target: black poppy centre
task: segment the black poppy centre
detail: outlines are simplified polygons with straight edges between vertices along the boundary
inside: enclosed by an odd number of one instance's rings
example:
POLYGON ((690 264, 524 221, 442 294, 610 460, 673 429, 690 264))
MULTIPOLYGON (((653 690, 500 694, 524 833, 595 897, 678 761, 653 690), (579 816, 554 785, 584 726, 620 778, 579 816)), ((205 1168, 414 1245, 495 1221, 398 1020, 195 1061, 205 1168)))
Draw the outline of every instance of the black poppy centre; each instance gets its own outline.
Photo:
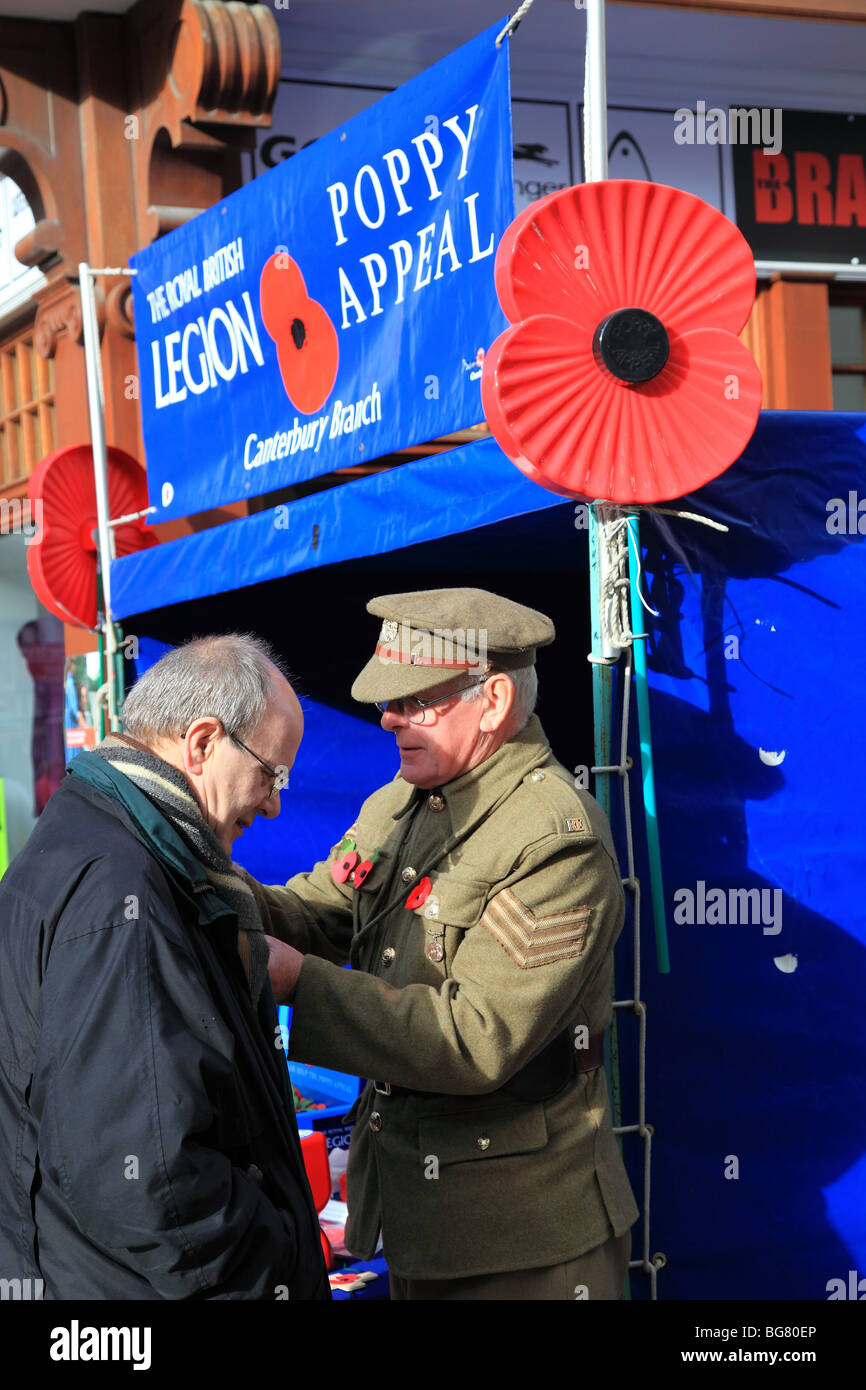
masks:
POLYGON ((644 309, 628 307, 610 313, 597 327, 593 339, 593 350, 596 361, 603 365, 619 380, 632 384, 644 383, 659 374, 668 360, 670 345, 665 327, 655 315, 644 309))
POLYGON ((303 346, 306 336, 306 331, 305 324, 300 318, 296 317, 291 324, 290 331, 292 339, 296 348, 299 349, 303 346))

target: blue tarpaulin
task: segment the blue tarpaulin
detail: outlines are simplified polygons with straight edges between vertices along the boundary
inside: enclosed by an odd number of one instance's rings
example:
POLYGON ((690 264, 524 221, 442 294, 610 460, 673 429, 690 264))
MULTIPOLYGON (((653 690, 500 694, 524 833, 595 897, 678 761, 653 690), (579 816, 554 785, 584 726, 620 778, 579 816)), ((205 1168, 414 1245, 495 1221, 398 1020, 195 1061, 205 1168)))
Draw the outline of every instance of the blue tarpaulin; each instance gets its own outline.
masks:
POLYGON ((561 500, 525 478, 505 457, 494 439, 485 439, 425 460, 377 474, 117 560, 112 565, 112 603, 115 620, 168 604, 205 597, 362 556, 385 554, 426 541, 556 505, 561 500))
MULTIPOLYGON (((863 905, 865 796, 857 749, 864 722, 866 570, 866 416, 765 411, 744 456, 717 480, 678 505, 728 524, 727 533, 669 516, 642 521, 646 593, 659 616, 645 615, 671 974, 658 976, 645 893, 642 993, 648 1020, 647 1119, 654 1125, 651 1253, 665 1252, 658 1293, 663 1299, 827 1299, 866 1275, 866 911, 863 905)), ((559 640, 539 653, 540 715, 558 756, 569 768, 592 762, 586 541, 573 505, 526 482, 489 441, 291 503, 288 531, 278 532, 271 513, 253 517, 115 563, 112 581, 128 631, 175 643, 194 633, 244 627, 267 635, 292 664, 307 698, 307 732, 280 819, 256 824, 235 846, 239 859, 266 881, 281 881, 327 852, 355 818, 360 800, 397 770, 392 738, 347 697, 348 686, 372 648, 379 622, 363 613, 367 597, 391 590, 469 583, 492 588, 552 613, 559 640)), ((624 1124, 636 1121, 637 1021, 624 1009, 619 1015, 624 1124)), ((625 931, 618 958, 618 998, 630 997, 630 943, 625 931)), ((636 1194, 643 1194, 639 1142, 626 1135, 625 1153, 636 1194)), ((614 785, 614 830, 623 848, 622 821, 614 785)), ((638 826, 638 875, 649 883, 638 826)), ((632 1296, 646 1297, 647 1281, 636 1275, 632 1296)))

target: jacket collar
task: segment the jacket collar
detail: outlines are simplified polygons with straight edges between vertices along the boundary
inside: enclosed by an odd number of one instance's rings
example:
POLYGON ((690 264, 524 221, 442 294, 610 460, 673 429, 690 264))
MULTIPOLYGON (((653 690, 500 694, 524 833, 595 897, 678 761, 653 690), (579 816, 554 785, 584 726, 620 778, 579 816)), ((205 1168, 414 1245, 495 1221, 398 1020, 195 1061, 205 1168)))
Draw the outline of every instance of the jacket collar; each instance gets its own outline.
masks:
POLYGON ((132 822, 132 830, 173 880, 188 896, 191 892, 201 925, 206 925, 223 915, 235 915, 232 908, 219 897, 208 877, 205 869, 176 830, 145 793, 116 767, 93 752, 78 753, 66 770, 66 775, 96 789, 112 802, 111 812, 120 818, 121 807, 132 822))

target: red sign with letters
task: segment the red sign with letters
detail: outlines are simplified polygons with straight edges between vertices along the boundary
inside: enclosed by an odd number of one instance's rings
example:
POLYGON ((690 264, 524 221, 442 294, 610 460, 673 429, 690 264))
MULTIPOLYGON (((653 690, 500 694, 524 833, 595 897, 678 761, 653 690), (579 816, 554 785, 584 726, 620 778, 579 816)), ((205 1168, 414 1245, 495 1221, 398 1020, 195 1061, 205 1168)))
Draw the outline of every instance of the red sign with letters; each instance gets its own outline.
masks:
POLYGON ((785 110, 781 114, 781 147, 777 152, 743 144, 733 146, 737 222, 758 260, 866 264, 866 115, 806 112, 785 110))

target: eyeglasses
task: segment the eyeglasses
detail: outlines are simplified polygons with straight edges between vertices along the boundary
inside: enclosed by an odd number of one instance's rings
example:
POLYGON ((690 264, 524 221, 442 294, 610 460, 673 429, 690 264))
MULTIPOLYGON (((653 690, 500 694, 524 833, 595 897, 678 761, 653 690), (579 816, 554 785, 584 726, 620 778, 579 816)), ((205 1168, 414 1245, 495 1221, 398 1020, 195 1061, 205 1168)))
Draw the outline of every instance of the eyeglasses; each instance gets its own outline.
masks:
POLYGON ((374 702, 378 710, 383 714, 390 710, 401 717, 405 715, 411 724, 419 724, 424 723, 427 709, 451 699, 467 690, 482 685, 489 679, 489 674, 458 689, 428 700, 423 701, 415 697, 406 697, 383 702, 374 702))
POLYGON ((289 780, 288 773, 284 771, 279 772, 273 768, 234 734, 230 732, 229 736, 234 742, 257 760, 273 780, 269 794, 271 798, 280 791, 287 788, 289 780))

